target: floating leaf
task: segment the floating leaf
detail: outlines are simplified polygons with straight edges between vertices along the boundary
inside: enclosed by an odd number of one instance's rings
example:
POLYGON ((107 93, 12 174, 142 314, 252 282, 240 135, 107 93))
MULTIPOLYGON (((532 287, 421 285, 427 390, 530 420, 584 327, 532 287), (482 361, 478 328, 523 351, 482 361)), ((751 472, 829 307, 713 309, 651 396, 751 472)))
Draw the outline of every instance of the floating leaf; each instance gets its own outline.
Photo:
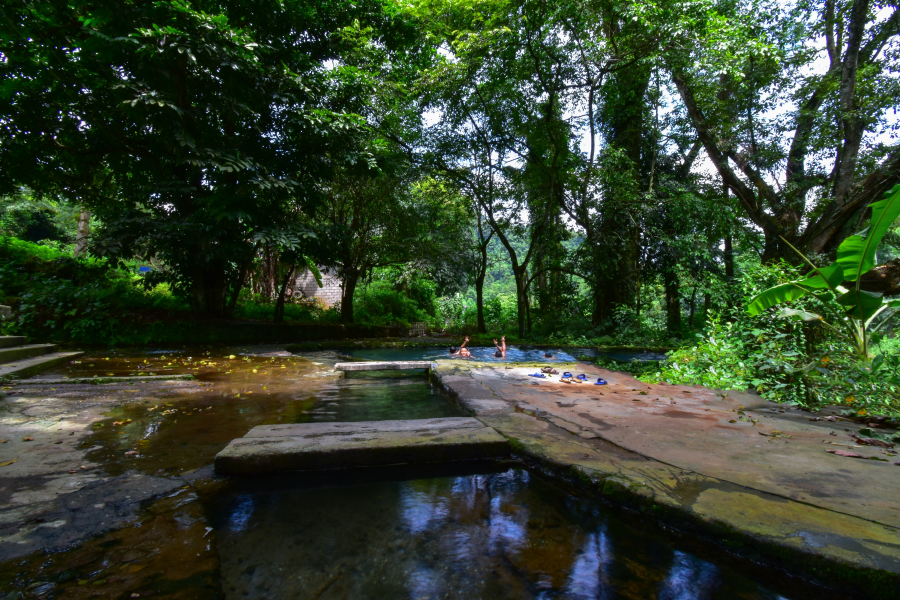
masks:
POLYGON ((35 439, 31 436, 27 436, 23 438, 23 441, 32 441, 35 439))
POLYGON ((18 457, 17 457, 9 461, 1 462, 0 463, 0 467, 7 466, 17 462, 18 457))

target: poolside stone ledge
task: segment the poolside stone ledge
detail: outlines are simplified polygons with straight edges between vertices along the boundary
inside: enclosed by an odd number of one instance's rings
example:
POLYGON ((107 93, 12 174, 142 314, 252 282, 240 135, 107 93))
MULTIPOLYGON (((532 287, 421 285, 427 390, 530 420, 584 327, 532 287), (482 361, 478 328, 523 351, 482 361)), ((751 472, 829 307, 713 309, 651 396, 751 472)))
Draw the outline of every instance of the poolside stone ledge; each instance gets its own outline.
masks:
POLYGON ((358 362, 347 362, 335 364, 334 370, 347 372, 358 371, 387 370, 431 370, 437 365, 429 361, 360 361, 358 362))
POLYGON ((475 418, 453 417, 412 420, 318 423, 256 426, 242 438, 234 440, 215 457, 215 472, 221 475, 249 474, 284 471, 311 471, 332 469, 485 459, 500 459, 510 456, 508 440, 475 418))
POLYGON ((510 440, 515 456, 687 535, 700 538, 733 553, 841 591, 849 598, 900 599, 900 456, 885 448, 856 445, 853 435, 866 425, 842 418, 837 408, 811 413, 768 402, 754 394, 690 386, 643 383, 628 375, 581 362, 568 370, 588 375, 588 383, 562 383, 558 376, 544 379, 530 377, 536 366, 440 360, 432 375, 466 411, 510 440), (847 458, 826 451, 845 449, 875 460, 847 458), (610 385, 592 385, 599 376, 610 385))

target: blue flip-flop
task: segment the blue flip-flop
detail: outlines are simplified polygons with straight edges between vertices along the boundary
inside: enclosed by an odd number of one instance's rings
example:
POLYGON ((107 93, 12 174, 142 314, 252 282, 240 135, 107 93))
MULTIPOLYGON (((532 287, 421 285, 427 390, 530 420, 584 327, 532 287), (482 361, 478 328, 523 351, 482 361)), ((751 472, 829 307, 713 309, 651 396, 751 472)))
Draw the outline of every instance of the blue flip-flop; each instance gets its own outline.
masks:
POLYGON ((598 378, 597 383, 596 381, 595 385, 607 385, 607 381, 601 378, 598 378))
POLYGON ((572 376, 573 375, 569 372, 564 372, 562 376, 562 377, 567 378, 571 378, 572 376))
POLYGON ((533 374, 529 374, 528 376, 532 377, 541 378, 546 378, 546 376, 542 373, 537 373, 533 374))
POLYGON ((586 375, 585 374, 581 374, 576 377, 576 378, 586 382, 588 379, 586 375))

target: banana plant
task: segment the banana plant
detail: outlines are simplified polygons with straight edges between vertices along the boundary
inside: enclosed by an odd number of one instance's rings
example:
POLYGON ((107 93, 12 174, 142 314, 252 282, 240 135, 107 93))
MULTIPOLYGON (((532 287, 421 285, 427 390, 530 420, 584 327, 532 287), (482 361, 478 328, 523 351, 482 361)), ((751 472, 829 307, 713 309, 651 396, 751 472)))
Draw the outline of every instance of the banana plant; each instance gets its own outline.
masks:
POLYGON ((868 364, 872 361, 870 347, 872 336, 888 322, 900 308, 900 300, 886 300, 881 293, 873 293, 861 289, 861 276, 875 266, 876 249, 884 236, 900 214, 900 185, 897 185, 881 200, 870 205, 872 214, 870 227, 848 237, 838 248, 836 261, 826 267, 818 268, 801 252, 785 241, 812 269, 805 278, 769 288, 751 299, 747 308, 748 315, 757 315, 772 307, 811 295, 820 301, 824 315, 808 311, 784 308, 777 315, 782 318, 798 318, 805 321, 821 323, 846 341, 858 358, 868 364), (875 320, 886 311, 892 312, 875 326, 875 320), (847 282, 851 287, 844 287, 847 282))

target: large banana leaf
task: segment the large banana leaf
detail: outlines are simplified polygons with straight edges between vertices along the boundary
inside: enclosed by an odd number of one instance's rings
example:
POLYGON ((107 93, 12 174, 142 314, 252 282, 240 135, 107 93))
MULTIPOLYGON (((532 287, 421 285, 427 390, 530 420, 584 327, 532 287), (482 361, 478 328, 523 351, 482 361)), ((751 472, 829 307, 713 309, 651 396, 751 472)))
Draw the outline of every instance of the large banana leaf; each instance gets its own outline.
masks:
POLYGON ((900 214, 900 185, 897 185, 881 200, 870 205, 872 210, 871 225, 866 230, 850 236, 839 246, 837 253, 837 262, 843 268, 844 278, 848 281, 857 281, 863 273, 867 272, 875 266, 875 254, 877 247, 890 227, 900 214))
POLYGON ((852 289, 837 298, 837 302, 843 306, 848 316, 859 320, 865 322, 881 308, 882 304, 882 294, 868 292, 861 290, 852 289))
POLYGON ((843 281, 844 276, 840 265, 836 263, 824 268, 818 269, 805 279, 779 285, 764 291, 753 298, 748 305, 747 312, 751 315, 756 315, 776 305, 798 299, 817 290, 835 288, 843 281))

